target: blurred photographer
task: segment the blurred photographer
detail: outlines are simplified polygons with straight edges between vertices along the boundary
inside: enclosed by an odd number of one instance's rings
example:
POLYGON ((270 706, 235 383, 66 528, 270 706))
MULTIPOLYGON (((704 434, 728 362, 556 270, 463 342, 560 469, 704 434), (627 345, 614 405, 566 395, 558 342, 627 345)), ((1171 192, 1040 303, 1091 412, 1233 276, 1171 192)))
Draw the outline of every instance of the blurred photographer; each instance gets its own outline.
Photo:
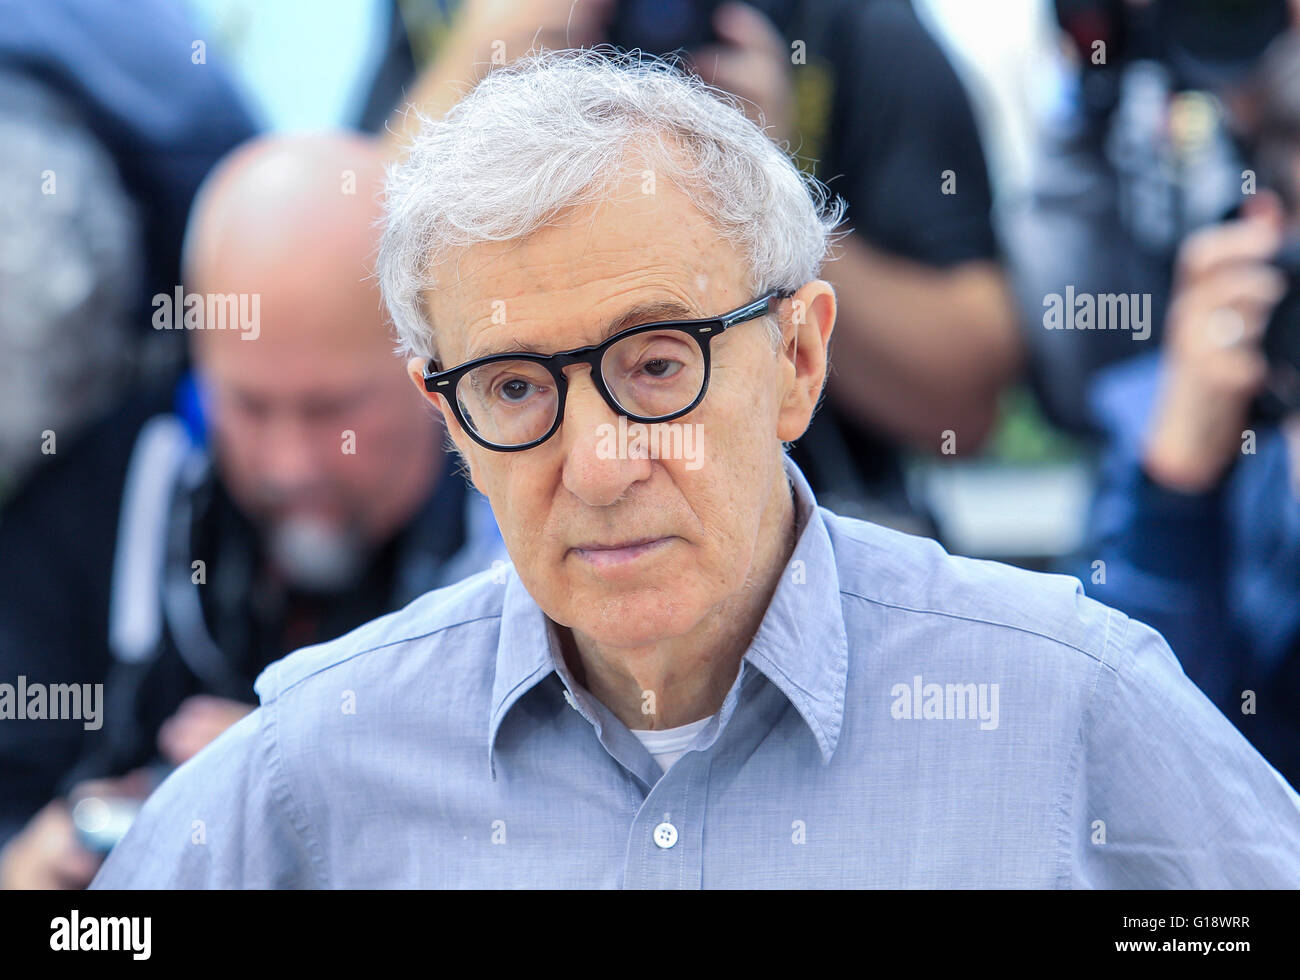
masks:
POLYGON ((1094 407, 1115 446, 1097 503, 1089 592, 1162 630, 1189 676, 1292 783, 1300 781, 1300 252, 1300 34, 1279 38, 1260 65, 1254 131, 1261 178, 1274 188, 1247 199, 1240 216, 1191 235, 1179 251, 1162 352, 1106 371, 1099 378, 1094 407))
POLYGON ((334 639, 434 588, 490 567, 505 554, 488 502, 468 488, 400 369, 369 265, 376 243, 384 158, 374 140, 349 132, 264 137, 247 143, 222 160, 197 197, 186 238, 183 288, 156 298, 155 328, 185 331, 196 371, 175 387, 174 403, 145 413, 129 405, 34 475, 8 504, 0 530, 0 684, 44 691, 58 685, 100 691, 91 720, 41 708, 0 724, 0 887, 83 887, 160 776, 190 759, 255 707, 254 679, 290 650, 334 639))
POLYGON ((1044 122, 1032 199, 1013 211, 1006 230, 1032 354, 1032 376, 1045 409, 1056 424, 1080 434, 1097 435, 1086 408, 1094 378, 1103 368, 1164 342, 1181 246, 1189 235, 1233 216, 1256 188, 1256 154, 1252 143, 1258 109, 1251 77, 1264 51, 1296 21, 1296 0, 1054 0, 1069 68, 1044 122), (1148 305, 1147 329, 1044 329, 1043 298, 1065 292, 1141 296, 1148 305))

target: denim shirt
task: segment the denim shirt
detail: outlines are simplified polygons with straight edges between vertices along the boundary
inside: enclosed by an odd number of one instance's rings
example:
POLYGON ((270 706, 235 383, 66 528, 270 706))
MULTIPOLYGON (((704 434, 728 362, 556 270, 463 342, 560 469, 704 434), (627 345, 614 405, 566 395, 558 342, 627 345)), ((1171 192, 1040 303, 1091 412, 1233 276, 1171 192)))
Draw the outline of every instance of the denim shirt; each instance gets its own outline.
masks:
POLYGON ((835 515, 817 505, 803 476, 786 457, 799 523, 797 544, 724 701, 687 752, 664 773, 623 723, 572 678, 548 620, 509 565, 440 589, 335 641, 298 651, 267 668, 257 683, 262 705, 171 775, 100 870, 93 887, 767 888, 794 887, 1046 888, 1300 887, 1300 798, 1186 677, 1159 633, 1084 595, 1078 580, 948 555, 937 543, 835 515))

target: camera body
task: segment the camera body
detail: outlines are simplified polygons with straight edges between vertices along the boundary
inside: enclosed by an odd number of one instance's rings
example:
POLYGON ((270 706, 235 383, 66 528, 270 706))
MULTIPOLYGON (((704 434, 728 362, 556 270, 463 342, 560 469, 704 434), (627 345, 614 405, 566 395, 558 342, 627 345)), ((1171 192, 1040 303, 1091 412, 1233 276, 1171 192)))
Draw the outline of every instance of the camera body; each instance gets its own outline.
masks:
POLYGON ((1252 414, 1255 421, 1276 421, 1293 412, 1300 411, 1300 235, 1293 235, 1286 240, 1273 260, 1273 264, 1286 276, 1288 289, 1273 311, 1266 326, 1261 345, 1269 366, 1269 379, 1265 390, 1256 401, 1252 414))
POLYGON ((1175 90, 1214 90, 1244 77, 1271 41, 1289 28, 1288 0, 1155 0, 1139 3, 1128 0, 1053 0, 1057 20, 1078 51, 1082 61, 1095 74, 1106 74, 1132 60, 1149 59, 1162 63, 1171 71, 1175 90))
POLYGON ((623 50, 640 49, 647 53, 661 55, 684 49, 688 50, 719 42, 712 25, 714 13, 722 0, 619 0, 609 32, 609 41, 623 50))

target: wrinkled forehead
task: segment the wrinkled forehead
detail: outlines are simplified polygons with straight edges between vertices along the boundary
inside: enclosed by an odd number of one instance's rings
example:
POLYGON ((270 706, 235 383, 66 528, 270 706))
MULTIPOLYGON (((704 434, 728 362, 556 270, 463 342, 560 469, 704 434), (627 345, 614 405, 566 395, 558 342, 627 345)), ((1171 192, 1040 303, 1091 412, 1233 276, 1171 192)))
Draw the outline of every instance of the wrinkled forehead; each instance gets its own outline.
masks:
POLYGON ((739 252, 698 208, 689 195, 668 181, 633 170, 612 187, 598 203, 566 209, 538 230, 516 241, 483 243, 463 250, 432 270, 437 286, 423 294, 442 364, 447 367, 510 345, 563 349, 598 342, 601 327, 631 309, 661 302, 666 310, 674 304, 698 317, 714 315, 748 301, 746 263, 739 252))

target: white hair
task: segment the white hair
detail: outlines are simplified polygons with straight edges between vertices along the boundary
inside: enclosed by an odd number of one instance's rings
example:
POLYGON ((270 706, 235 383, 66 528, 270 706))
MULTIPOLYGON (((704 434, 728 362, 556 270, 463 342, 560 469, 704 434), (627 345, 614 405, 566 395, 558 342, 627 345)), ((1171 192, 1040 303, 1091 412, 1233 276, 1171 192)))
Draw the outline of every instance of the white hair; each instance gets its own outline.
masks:
POLYGON ((758 296, 772 289, 794 289, 817 277, 835 237, 846 207, 745 116, 736 100, 661 58, 603 47, 588 50, 542 51, 492 71, 442 119, 423 119, 404 160, 390 166, 385 193, 385 223, 377 265, 382 291, 398 334, 398 352, 430 358, 438 356, 423 294, 438 287, 434 269, 451 256, 479 243, 516 241, 547 225, 562 209, 599 202, 625 171, 628 151, 637 152, 691 198, 701 213, 747 261, 749 280, 744 286, 758 296))

